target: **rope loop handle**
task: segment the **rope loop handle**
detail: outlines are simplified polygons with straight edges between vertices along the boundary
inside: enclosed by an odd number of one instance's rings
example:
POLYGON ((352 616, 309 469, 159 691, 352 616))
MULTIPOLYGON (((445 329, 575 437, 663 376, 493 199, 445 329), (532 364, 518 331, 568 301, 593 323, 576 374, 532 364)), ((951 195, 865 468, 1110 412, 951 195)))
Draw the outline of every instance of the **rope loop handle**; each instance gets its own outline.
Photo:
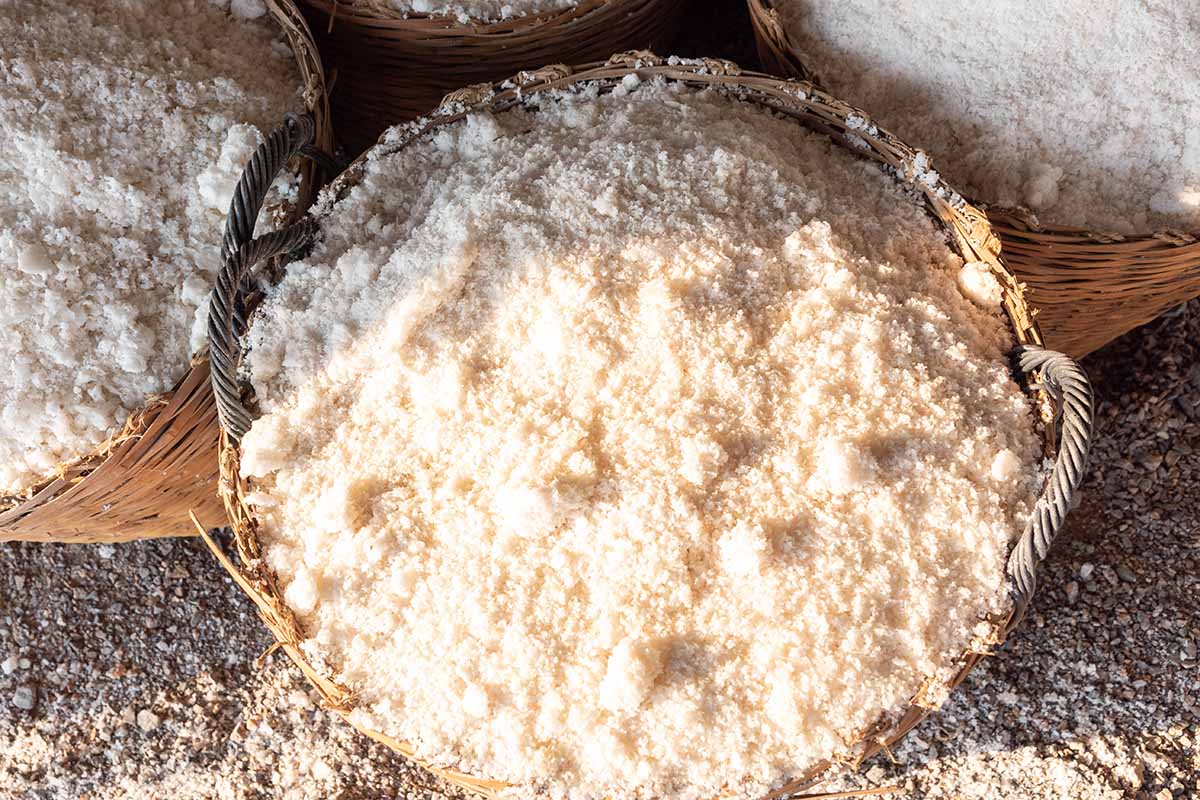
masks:
POLYGON ((212 382, 221 428, 236 441, 249 430, 252 418, 242 401, 242 391, 237 375, 242 353, 241 340, 247 330, 245 299, 250 292, 249 278, 254 267, 263 261, 293 252, 312 242, 317 225, 307 217, 292 225, 256 238, 253 232, 271 184, 294 156, 308 157, 327 169, 336 166, 333 159, 313 146, 317 126, 311 114, 287 114, 281 126, 274 130, 255 151, 238 182, 228 213, 222 244, 222 264, 210 299, 208 327, 212 382))
POLYGON ((1073 504, 1086 470, 1093 432, 1093 396, 1090 383, 1079 364, 1065 354, 1026 344, 1013 352, 1019 371, 1025 375, 1040 372, 1035 386, 1046 391, 1054 402, 1060 419, 1058 452, 1044 490, 1037 501, 1031 518, 1010 554, 1007 569, 1014 609, 1005 631, 1006 635, 1014 629, 1024 617, 1036 588, 1036 569, 1047 554, 1073 504))

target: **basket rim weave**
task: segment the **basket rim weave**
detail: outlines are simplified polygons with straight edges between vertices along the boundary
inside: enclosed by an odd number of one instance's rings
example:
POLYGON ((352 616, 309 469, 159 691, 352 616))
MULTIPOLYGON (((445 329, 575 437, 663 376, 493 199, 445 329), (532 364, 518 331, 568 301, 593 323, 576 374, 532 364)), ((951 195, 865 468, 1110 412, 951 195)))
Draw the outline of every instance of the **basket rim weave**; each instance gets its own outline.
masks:
MULTIPOLYGON (((112 434, 88 453, 63 461, 15 492, 0 495, 0 541, 118 542, 142 538, 195 535, 188 513, 194 511, 215 524, 222 519, 222 507, 216 490, 217 464, 211 449, 216 444, 218 427, 210 386, 206 348, 193 356, 172 389, 151 396, 112 434), (122 499, 137 491, 139 473, 154 473, 139 512, 126 517, 121 514, 122 499), (170 497, 172 476, 185 487, 181 497, 170 497), (165 507, 171 516, 159 515, 165 507)), ((304 106, 319 120, 318 141, 329 149, 332 139, 324 74, 319 54, 304 19, 292 0, 266 0, 270 15, 291 46, 301 84, 304 106)), ((301 200, 293 214, 302 214, 315 197, 317 173, 309 168, 303 175, 301 200)))
POLYGON ((633 5, 640 0, 580 0, 573 6, 500 19, 470 18, 464 21, 452 13, 418 12, 401 12, 385 0, 302 0, 305 4, 322 11, 330 16, 332 25, 342 20, 367 28, 382 30, 401 30, 430 37, 452 36, 465 37, 507 36, 526 32, 530 28, 562 25, 579 19, 606 6, 615 8, 624 5, 633 5))
MULTIPOLYGON (((1041 345, 1040 332, 1019 284, 999 259, 997 241, 984 215, 939 180, 926 180, 914 163, 918 153, 872 123, 864 113, 832 97, 813 84, 743 70, 734 63, 718 59, 664 59, 644 50, 613 55, 608 61, 573 67, 556 65, 521 73, 506 82, 473 85, 450 94, 432 114, 393 128, 369 154, 376 157, 396 151, 475 110, 503 111, 538 93, 585 83, 598 83, 602 90, 616 86, 625 75, 636 74, 643 79, 659 77, 693 86, 725 88, 738 101, 758 103, 823 133, 850 150, 893 167, 896 179, 920 189, 930 213, 944 225, 956 249, 966 260, 986 262, 1003 286, 1005 309, 1017 341, 1023 345, 1041 345)), ((221 494, 227 509, 238 565, 207 532, 201 532, 215 556, 254 603, 276 640, 268 652, 281 648, 316 688, 324 703, 361 732, 408 757, 432 773, 476 793, 495 798, 508 785, 417 759, 412 746, 365 726, 351 717, 355 698, 352 691, 314 665, 301 644, 307 639, 297 618, 284 600, 277 578, 263 557, 254 511, 245 499, 252 489, 240 475, 240 446, 224 429, 221 434, 221 494)), ((1011 611, 989 619, 990 634, 976 637, 958 658, 952 678, 928 677, 898 717, 886 715, 848 744, 845 762, 821 762, 767 797, 774 798, 812 786, 835 766, 852 767, 893 744, 941 704, 937 697, 957 687, 976 664, 1002 642, 1015 620, 1011 611)), ((368 155, 364 154, 326 188, 321 207, 332 207, 361 179, 368 155)), ((1046 437, 1053 446, 1052 426, 1046 426, 1046 437)))

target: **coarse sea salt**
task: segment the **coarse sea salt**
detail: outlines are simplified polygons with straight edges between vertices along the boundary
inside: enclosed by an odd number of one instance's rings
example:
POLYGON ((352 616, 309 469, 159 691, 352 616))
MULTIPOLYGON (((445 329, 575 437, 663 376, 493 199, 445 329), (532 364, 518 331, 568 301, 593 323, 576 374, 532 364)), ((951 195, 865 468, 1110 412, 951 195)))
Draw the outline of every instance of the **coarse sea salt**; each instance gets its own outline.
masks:
POLYGON ((839 97, 870 112, 872 118, 910 144, 927 149, 951 184, 983 203, 1031 208, 1043 223, 1130 234, 1166 228, 1200 231, 1200 56, 1200 4, 1175 0, 1059 0, 1053 3, 1013 0, 948 5, 942 0, 774 0, 785 27, 823 83, 839 97))
POLYGON ((264 552, 305 632, 302 652, 354 693, 354 721, 414 745, 417 757, 554 798, 755 797, 826 758, 841 756, 881 717, 897 714, 931 676, 950 677, 962 652, 1006 606, 1004 556, 1033 504, 1041 458, 1030 404, 1009 376, 1010 333, 990 293, 966 298, 957 285, 962 263, 916 198, 875 165, 770 112, 717 92, 632 80, 603 95, 595 88, 538 96, 500 114, 476 113, 396 152, 376 150, 355 187, 317 205, 321 234, 310 256, 292 263, 253 320, 246 365, 263 413, 243 440, 241 469, 253 488, 264 552))
POLYGON ((299 76, 275 26, 260 18, 266 9, 258 1, 151 0, 0 0, 0 233, 0 264, 7 265, 0 289, 0 495, 21 490, 59 464, 88 453, 118 429, 152 394, 166 390, 182 375, 194 350, 203 344, 207 294, 219 262, 220 233, 238 175, 262 134, 297 104, 299 76))

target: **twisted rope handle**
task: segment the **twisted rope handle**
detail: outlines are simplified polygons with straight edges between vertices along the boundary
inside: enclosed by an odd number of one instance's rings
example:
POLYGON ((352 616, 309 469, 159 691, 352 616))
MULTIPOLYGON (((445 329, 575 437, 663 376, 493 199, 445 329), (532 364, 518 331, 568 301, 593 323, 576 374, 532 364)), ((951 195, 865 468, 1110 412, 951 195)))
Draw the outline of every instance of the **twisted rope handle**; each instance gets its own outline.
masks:
POLYGON ((1047 553, 1073 505, 1075 494, 1084 477, 1093 433, 1093 395, 1089 381, 1080 366, 1066 355, 1034 346, 1022 346, 1015 351, 1018 367, 1023 374, 1028 375, 1040 370, 1038 385, 1050 394, 1061 416, 1058 453, 1045 488, 1036 503, 1032 517, 1010 555, 1007 566, 1015 608, 1004 633, 1011 632, 1025 615, 1036 588, 1036 569, 1047 553))
POLYGON ((245 299, 249 292, 249 277, 253 268, 263 261, 293 252, 311 242, 316 232, 316 224, 309 218, 255 239, 254 232, 258 217, 270 187, 279 173, 294 156, 301 155, 311 158, 323 167, 336 169, 333 160, 313 146, 316 124, 310 115, 289 114, 256 150, 239 180, 228 214, 222 244, 222 264, 210 300, 208 326, 212 383, 221 427, 237 441, 249 430, 252 419, 243 402, 237 372, 241 357, 241 339, 247 331, 245 299))

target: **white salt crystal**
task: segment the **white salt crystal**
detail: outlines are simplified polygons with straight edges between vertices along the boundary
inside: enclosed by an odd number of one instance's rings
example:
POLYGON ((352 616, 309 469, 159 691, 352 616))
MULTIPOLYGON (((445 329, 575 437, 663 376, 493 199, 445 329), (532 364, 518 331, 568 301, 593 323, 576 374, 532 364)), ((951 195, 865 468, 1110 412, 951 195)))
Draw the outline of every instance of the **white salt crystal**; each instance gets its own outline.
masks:
POLYGON ((740 521, 717 541, 722 567, 732 575, 742 577, 751 577, 759 574, 766 562, 767 545, 761 526, 748 524, 744 521, 740 521))
POLYGON ((242 19, 255 19, 264 15, 267 11, 265 3, 261 0, 230 0, 229 6, 231 11, 234 16, 242 19))
POLYGON ((654 646, 627 637, 620 642, 609 656, 605 673, 599 687, 599 702, 602 707, 611 711, 626 712, 636 709, 647 696, 662 668, 658 652, 654 646))
POLYGON ((990 470, 991 477, 998 483, 1006 483, 1015 479, 1019 476, 1022 467, 1020 459, 1014 452, 1006 448, 997 453, 993 459, 990 470))
POLYGON ((284 592, 284 598, 290 607, 301 613, 309 613, 316 607, 318 599, 318 591, 312 573, 306 569, 301 567, 295 571, 284 592))
POLYGON ((468 685, 463 694, 463 710, 472 717, 481 718, 486 716, 490 707, 490 700, 486 691, 482 686, 473 683, 468 685))
POLYGON ((55 268, 54 264, 45 247, 40 243, 35 243, 26 246, 21 250, 17 258, 17 267, 23 273, 42 276, 52 274, 55 268))
POLYGON ((148 709, 142 709, 137 712, 136 717, 136 723, 142 731, 149 732, 157 728, 161 722, 161 718, 157 715, 148 709))
POLYGON ((861 488, 873 478, 876 472, 876 467, 870 454, 854 443, 832 439, 825 439, 820 445, 817 451, 814 477, 815 485, 835 495, 845 494, 861 488))
POLYGON ((1029 176, 1026 180, 1024 187, 1024 195, 1025 203, 1035 211, 1045 211, 1053 208, 1058 204, 1060 196, 1060 184, 1065 173, 1063 169, 1050 164, 1039 163, 1029 166, 1029 176))
POLYGON ((958 286, 963 295, 982 308, 997 309, 1003 301, 1003 292, 1001 284, 989 266, 983 262, 967 262, 959 270, 957 278, 958 286))
POLYGON ((727 460, 727 455, 719 443, 702 434, 684 438, 680 444, 682 459, 680 473, 688 481, 699 486, 704 484, 716 476, 722 466, 727 460))
POLYGON ((36 703, 36 692, 31 686, 19 686, 14 691, 12 698, 12 705, 20 709, 28 711, 33 709, 36 703))

